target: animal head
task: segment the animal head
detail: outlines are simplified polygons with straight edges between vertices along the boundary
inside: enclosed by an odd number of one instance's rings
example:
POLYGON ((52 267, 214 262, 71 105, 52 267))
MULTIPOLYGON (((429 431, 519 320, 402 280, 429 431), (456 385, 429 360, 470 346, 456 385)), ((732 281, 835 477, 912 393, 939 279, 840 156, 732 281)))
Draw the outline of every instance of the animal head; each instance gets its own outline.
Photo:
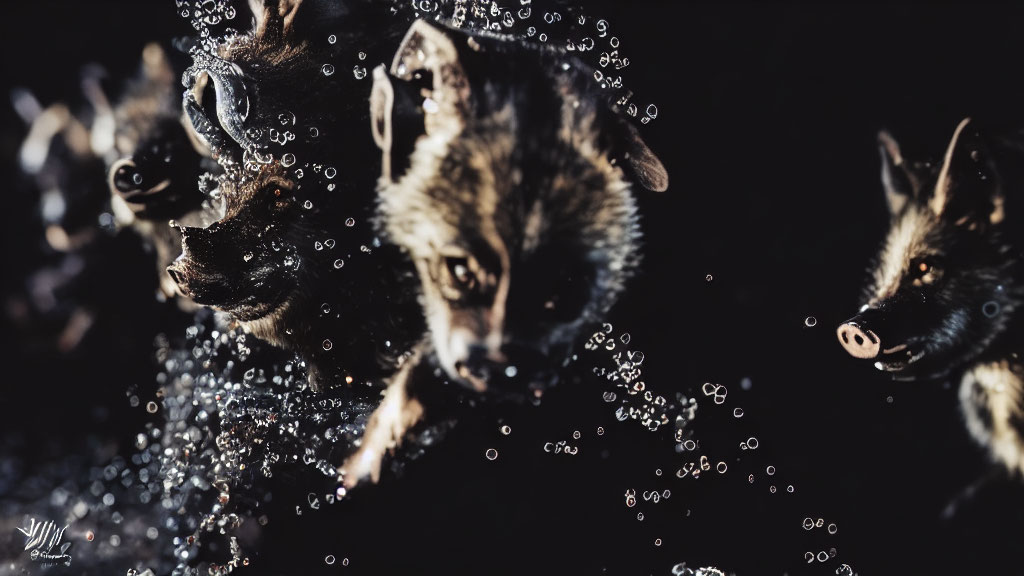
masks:
POLYGON ((388 239, 409 251, 421 281, 425 314, 438 361, 450 378, 481 391, 501 382, 549 383, 582 325, 594 320, 614 302, 637 263, 639 231, 631 181, 660 192, 667 187, 666 171, 635 130, 594 95, 581 65, 562 54, 544 54, 512 42, 446 31, 420 20, 409 29, 388 70, 376 68, 371 99, 372 133, 383 154, 383 171, 379 187, 379 227, 388 239))
POLYGON ((904 159, 895 140, 884 132, 879 138, 882 161, 882 179, 892 222, 859 314, 839 327, 837 334, 841 344, 852 356, 875 361, 875 366, 902 378, 939 376, 981 354, 1003 330, 1019 303, 1012 272, 1017 257, 1001 239, 1004 219, 1004 194, 1001 179, 986 144, 972 123, 966 119, 958 125, 937 170, 925 164, 913 164, 904 159))

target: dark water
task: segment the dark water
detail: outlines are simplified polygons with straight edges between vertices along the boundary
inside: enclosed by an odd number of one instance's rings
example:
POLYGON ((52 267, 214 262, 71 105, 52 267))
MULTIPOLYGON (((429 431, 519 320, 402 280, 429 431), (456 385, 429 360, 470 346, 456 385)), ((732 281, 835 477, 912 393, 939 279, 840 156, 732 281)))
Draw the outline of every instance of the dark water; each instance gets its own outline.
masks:
MULTIPOLYGON (((866 269, 887 225, 874 134, 886 126, 910 148, 937 157, 959 119, 968 115, 1003 130, 1023 126, 1021 10, 999 7, 760 7, 634 2, 594 5, 593 12, 607 18, 631 55, 630 84, 641 100, 657 103, 659 117, 641 130, 672 176, 669 192, 639 194, 646 238, 644 271, 608 320, 645 354, 646 385, 668 396, 681 392, 702 399, 696 434, 729 468, 694 480, 673 477, 684 458, 674 452, 671 430, 647 431, 634 422, 618 422, 595 377, 552 390, 539 407, 484 407, 396 477, 352 494, 345 502, 298 517, 274 517, 249 572, 297 574, 320 570, 344 574, 449 573, 670 574, 673 564, 712 565, 741 574, 833 574, 841 562, 864 574, 1024 574, 1016 559, 1024 526, 1024 486, 997 480, 946 520, 941 511, 962 490, 990 470, 962 426, 953 382, 897 383, 847 357, 835 341, 834 326, 854 313, 866 269), (671 490, 671 499, 626 506, 627 491, 671 490), (716 407, 699 393, 705 381, 728 386, 728 402, 716 407), (546 453, 543 445, 563 439, 579 447, 577 455, 546 453), (837 533, 800 527, 805 516, 837 524, 837 533), (804 555, 834 548, 837 558, 806 564, 804 555), (754 435, 758 450, 741 451, 737 444, 754 435)), ((0 500, 17 490, 4 479, 24 479, 53 459, 90 452, 87 435, 129 443, 150 415, 128 405, 126 390, 154 397, 153 337, 158 331, 181 334, 188 322, 149 299, 156 285, 122 271, 149 265, 144 253, 121 239, 111 239, 112 255, 85 290, 109 290, 124 312, 101 317, 76 353, 59 356, 40 342, 46 326, 17 326, 3 314, 2 457, 0 500)), ((75 93, 79 67, 101 61, 115 78, 133 70, 143 43, 190 32, 170 3, 33 3, 7 8, 0 32, 4 86, 30 85, 45 103, 75 93)), ((3 216, 4 299, 23 290, 25 277, 43 255, 33 199, 8 193, 3 216)), ((5 107, 0 142, 8 175, 23 128, 5 107)), ((301 504, 307 491, 297 486, 274 495, 301 504)), ((608 355, 581 352, 581 364, 605 365, 608 355)), ((74 564, 71 573, 90 573, 87 565, 74 564)))

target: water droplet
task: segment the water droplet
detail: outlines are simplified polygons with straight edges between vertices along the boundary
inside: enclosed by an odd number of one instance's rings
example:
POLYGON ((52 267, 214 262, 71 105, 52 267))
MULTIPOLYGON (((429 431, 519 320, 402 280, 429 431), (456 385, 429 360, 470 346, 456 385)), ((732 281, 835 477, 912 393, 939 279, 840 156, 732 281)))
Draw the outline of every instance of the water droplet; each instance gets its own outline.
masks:
POLYGON ((579 431, 577 430, 575 431, 574 431, 572 435, 574 439, 580 439, 581 435, 579 431))
POLYGON ((498 453, 496 449, 490 448, 486 450, 485 455, 487 459, 492 461, 496 459, 498 457, 498 453))
POLYGON ((323 74, 326 76, 330 76, 334 74, 335 68, 333 65, 328 63, 323 65, 321 69, 323 74))
POLYGON ((605 432, 603 427, 598 427, 596 431, 597 435, 603 435, 604 433, 605 432))
POLYGON ((717 465, 717 471, 720 473, 725 473, 727 470, 727 464, 724 462, 719 462, 717 465))
POLYGON ((290 153, 286 153, 281 157, 281 162, 282 166, 287 167, 292 166, 295 162, 295 158, 294 154, 290 153))
POLYGON ((344 263, 343 259, 336 259, 333 264, 333 265, 335 269, 339 269, 343 267, 344 263))
POLYGON ((329 249, 333 249, 335 245, 335 240, 331 238, 324 240, 324 245, 329 249))
POLYGON ((346 556, 346 558, 343 558, 342 563, 341 561, 342 566, 348 566, 349 564, 349 560, 346 556))
POLYGON ((336 562, 335 556, 331 555, 327 555, 325 558, 325 563, 328 565, 332 565, 336 562))
POLYGON ((328 351, 332 349, 333 348, 333 344, 330 339, 324 339, 322 343, 322 346, 323 350, 328 351))
POLYGON ((838 529, 836 524, 832 523, 833 524, 829 524, 827 530, 830 535, 833 535, 837 533, 838 529))
POLYGON ((511 430, 510 426, 506 425, 502 425, 500 429, 501 434, 506 435, 506 436, 510 434, 511 430))
POLYGON ((650 104, 646 110, 647 115, 652 119, 657 118, 658 114, 658 109, 654 104, 650 104))
POLYGON ((311 200, 306 200, 303 204, 303 208, 308 210, 313 208, 313 204, 311 200))
POLYGON ((644 519, 644 514, 641 512, 640 511, 637 515, 637 520, 639 521, 643 521, 644 519))
POLYGON ((814 327, 817 323, 817 319, 813 316, 808 316, 805 320, 805 326, 810 327, 814 327))
POLYGON ((660 538, 656 538, 658 539, 655 539, 654 544, 656 546, 660 546, 662 545, 662 541, 660 538))
POLYGON ((329 44, 335 44, 337 41, 337 36, 334 34, 330 34, 332 35, 329 35, 327 40, 329 44))
POLYGON ((345 224, 347 227, 351 227, 355 225, 355 219, 351 217, 350 217, 345 220, 345 224))
POLYGON ((147 403, 146 408, 147 412, 153 414, 151 413, 156 413, 158 409, 158 406, 156 402, 152 401, 151 401, 147 403))
POLYGON ((334 167, 327 167, 324 171, 325 178, 332 179, 336 176, 337 171, 334 167))
POLYGON ((767 475, 774 475, 776 471, 775 467, 770 465, 766 468, 767 475))
POLYGON ((328 303, 327 304, 326 302, 322 304, 321 309, 322 314, 329 314, 331 309, 328 303))
POLYGON ((777 489, 775 485, 771 485, 769 488, 770 493, 775 494, 777 491, 777 489))
POLYGON ((323 245, 320 241, 316 241, 315 240, 314 245, 315 250, 320 251, 322 251, 324 246, 323 245))
POLYGON ((758 448, 759 443, 756 437, 750 437, 747 441, 746 443, 749 449, 753 450, 758 448))
POLYGON ((793 485, 788 485, 787 487, 787 491, 788 493, 792 493, 796 490, 795 489, 793 485))
POLYGON ((744 413, 743 409, 739 407, 735 408, 734 409, 733 414, 735 418, 739 418, 743 417, 744 413))
POLYGON ((367 71, 365 67, 358 65, 353 67, 352 73, 355 79, 360 80, 366 77, 367 71))

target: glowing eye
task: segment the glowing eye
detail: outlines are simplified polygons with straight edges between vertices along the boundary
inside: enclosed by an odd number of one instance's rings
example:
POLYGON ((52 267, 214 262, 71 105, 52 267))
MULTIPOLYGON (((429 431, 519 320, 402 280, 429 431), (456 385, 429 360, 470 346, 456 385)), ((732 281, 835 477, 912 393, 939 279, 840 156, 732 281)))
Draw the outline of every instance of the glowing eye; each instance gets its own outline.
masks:
POLYGON ((446 265, 454 284, 464 289, 470 289, 474 287, 476 279, 473 273, 470 271, 467 258, 462 258, 450 257, 446 259, 446 265))

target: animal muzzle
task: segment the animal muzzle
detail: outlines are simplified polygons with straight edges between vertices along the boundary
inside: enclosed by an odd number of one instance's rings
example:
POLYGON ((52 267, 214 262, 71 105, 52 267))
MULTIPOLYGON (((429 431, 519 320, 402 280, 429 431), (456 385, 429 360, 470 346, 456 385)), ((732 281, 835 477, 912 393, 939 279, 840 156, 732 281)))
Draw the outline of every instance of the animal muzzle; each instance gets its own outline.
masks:
POLYGON ((879 354, 881 349, 881 341, 878 335, 863 322, 858 316, 841 324, 837 330, 837 336, 840 343, 847 352, 855 358, 868 359, 876 358, 879 354))
POLYGON ((466 359, 455 362, 455 368, 460 378, 474 389, 481 392, 488 390, 518 390, 524 393, 528 387, 545 387, 550 384, 554 377, 552 363, 548 356, 534 347, 508 344, 502 346, 499 354, 493 354, 486 346, 470 346, 466 359))

